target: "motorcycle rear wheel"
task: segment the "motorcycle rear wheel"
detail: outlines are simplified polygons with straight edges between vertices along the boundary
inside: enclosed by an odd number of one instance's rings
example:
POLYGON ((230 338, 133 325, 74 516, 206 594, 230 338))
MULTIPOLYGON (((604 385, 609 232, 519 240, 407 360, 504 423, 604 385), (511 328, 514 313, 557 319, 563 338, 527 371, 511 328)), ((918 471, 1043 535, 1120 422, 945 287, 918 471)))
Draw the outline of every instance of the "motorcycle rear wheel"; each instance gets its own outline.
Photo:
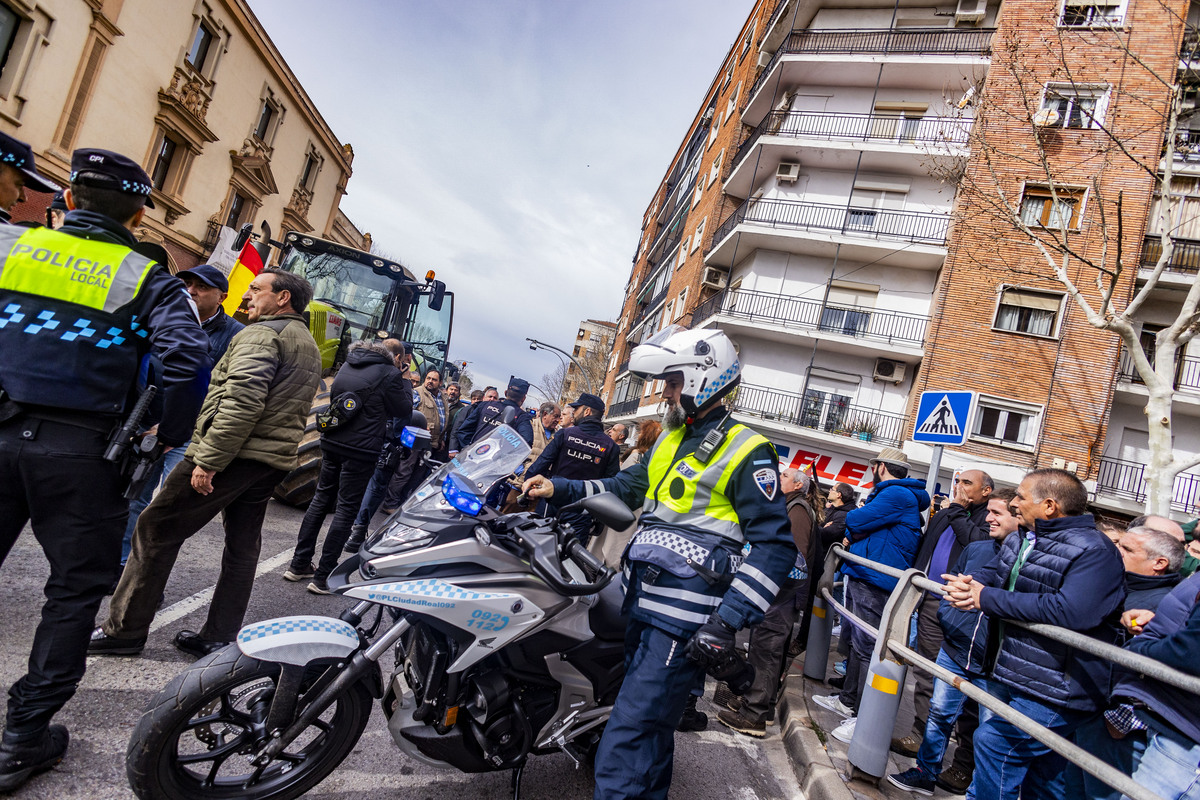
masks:
MULTIPOLYGON (((364 686, 356 683, 333 702, 279 757, 261 769, 250 763, 254 755, 268 739, 265 722, 281 671, 279 665, 250 658, 233 646, 206 657, 172 680, 157 696, 136 725, 127 750, 127 776, 134 793, 143 800, 215 800, 235 797, 250 800, 287 800, 301 796, 329 775, 346 757, 361 736, 370 714, 372 698, 364 686)), ((296 714, 306 706, 305 693, 317 675, 303 683, 296 714)))

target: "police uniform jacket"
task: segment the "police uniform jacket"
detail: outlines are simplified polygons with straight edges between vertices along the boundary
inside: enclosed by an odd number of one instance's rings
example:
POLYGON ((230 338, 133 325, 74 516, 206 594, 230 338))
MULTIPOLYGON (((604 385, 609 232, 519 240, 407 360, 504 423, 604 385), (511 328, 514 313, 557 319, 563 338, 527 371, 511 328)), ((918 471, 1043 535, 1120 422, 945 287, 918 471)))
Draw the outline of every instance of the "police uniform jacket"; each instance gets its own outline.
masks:
POLYGON ((777 456, 769 441, 741 424, 722 421, 722 414, 714 411, 693 425, 662 433, 645 459, 608 479, 583 481, 554 478, 554 502, 564 505, 600 491, 613 491, 630 507, 644 506, 638 529, 626 552, 627 607, 631 616, 680 637, 690 636, 715 610, 731 627, 740 628, 760 622, 797 557, 779 481, 777 456), (695 458, 695 451, 709 431, 722 423, 728 435, 704 465, 695 458), (745 543, 752 545, 748 556, 741 558, 745 543))
POLYGON ((131 410, 140 362, 152 350, 161 362, 164 409, 158 435, 163 444, 177 446, 188 439, 208 381, 208 342, 183 283, 158 264, 132 251, 137 239, 117 221, 92 211, 70 211, 61 230, 0 226, 0 380, 0 385, 15 402, 36 414, 40 410, 115 421, 131 410))
POLYGON ((530 468, 528 476, 543 475, 581 480, 612 477, 620 471, 619 448, 611 438, 604 433, 602 422, 598 417, 589 416, 584 418, 576 425, 562 431, 551 440, 530 468))
POLYGON ((533 441, 532 414, 523 411, 518 404, 505 398, 500 400, 480 402, 471 408, 457 430, 453 450, 461 450, 470 444, 487 436, 493 428, 501 424, 505 409, 512 407, 516 413, 512 426, 526 443, 532 445, 533 441))

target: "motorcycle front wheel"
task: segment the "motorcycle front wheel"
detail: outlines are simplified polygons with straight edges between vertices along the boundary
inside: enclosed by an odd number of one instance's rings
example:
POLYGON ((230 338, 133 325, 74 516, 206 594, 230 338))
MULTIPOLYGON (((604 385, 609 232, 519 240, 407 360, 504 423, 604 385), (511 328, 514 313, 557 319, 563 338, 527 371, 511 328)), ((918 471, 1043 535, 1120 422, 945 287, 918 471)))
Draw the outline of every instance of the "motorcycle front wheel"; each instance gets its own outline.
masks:
MULTIPOLYGON (((217 800, 230 797, 248 800, 286 800, 301 796, 330 774, 347 756, 360 737, 370 715, 372 698, 363 684, 355 684, 341 695, 270 764, 258 768, 250 762, 269 737, 266 722, 281 671, 279 665, 244 656, 234 645, 201 660, 171 681, 155 698, 134 729, 126 756, 127 777, 135 794, 143 800, 217 800)), ((303 682, 296 705, 297 715, 306 705, 305 692, 319 676, 319 672, 303 682)))

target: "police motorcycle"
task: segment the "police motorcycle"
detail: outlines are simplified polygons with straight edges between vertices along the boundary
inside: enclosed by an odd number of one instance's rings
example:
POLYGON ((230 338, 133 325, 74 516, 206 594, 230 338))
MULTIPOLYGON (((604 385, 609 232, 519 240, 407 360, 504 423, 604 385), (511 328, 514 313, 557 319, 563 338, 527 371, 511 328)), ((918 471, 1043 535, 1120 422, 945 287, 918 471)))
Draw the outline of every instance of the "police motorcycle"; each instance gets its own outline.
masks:
MULTIPOLYGON (((300 615, 246 625, 232 645, 198 660, 158 693, 136 726, 127 749, 127 777, 141 799, 297 798, 328 776, 350 753, 366 726, 373 700, 380 704, 395 743, 407 755, 427 765, 471 773, 512 770, 513 797, 519 797, 521 771, 529 756, 563 751, 579 766, 594 752, 624 675, 622 592, 612 573, 557 521, 525 512, 501 516, 483 503, 489 491, 522 463, 531 448, 506 424, 435 470, 393 516, 328 577, 329 589, 357 602, 337 618, 300 615)), ((615 495, 604 493, 587 498, 578 505, 606 524, 623 528, 634 520, 631 512, 615 495)), ((403 434, 407 445, 418 445, 429 432, 410 427, 403 434)))

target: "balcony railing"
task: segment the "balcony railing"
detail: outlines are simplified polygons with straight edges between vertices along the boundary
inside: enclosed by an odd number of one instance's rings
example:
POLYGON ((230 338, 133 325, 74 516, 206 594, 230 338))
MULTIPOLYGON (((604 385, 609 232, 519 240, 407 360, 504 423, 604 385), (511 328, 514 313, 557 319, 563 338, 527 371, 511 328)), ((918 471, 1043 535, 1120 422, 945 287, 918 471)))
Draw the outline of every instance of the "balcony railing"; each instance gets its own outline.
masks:
MULTIPOLYGON (((1175 238, 1171 260, 1164 269, 1167 271, 1188 274, 1195 274, 1200 271, 1200 240, 1191 239, 1175 238)), ((1145 237, 1141 261, 1141 265, 1146 268, 1153 268, 1162 254, 1162 237, 1155 235, 1149 235, 1145 237)))
POLYGON ((922 343, 929 320, 927 316, 843 305, 799 298, 792 296, 737 288, 725 290, 697 307, 692 316, 698 321, 718 313, 727 316, 758 322, 766 322, 809 330, 816 330, 884 342, 918 345, 922 343))
POLYGON ((969 118, 931 116, 921 117, 905 117, 884 114, 793 111, 772 111, 737 151, 734 161, 736 166, 762 135, 796 138, 810 138, 907 144, 951 144, 962 145, 967 143, 973 121, 969 118))
POLYGON ((636 412, 640 405, 641 398, 634 398, 634 399, 611 404, 608 408, 606 416, 611 417, 622 416, 636 412))
POLYGON ((899 446, 905 423, 905 416, 851 404, 847 399, 815 392, 803 397, 797 394, 743 382, 737 390, 733 405, 735 412, 806 428, 891 446, 899 446))
MULTIPOLYGON (((1147 485, 1144 475, 1145 465, 1141 463, 1108 458, 1102 458, 1097 483, 1097 493, 1107 495, 1131 499, 1140 503, 1146 500, 1147 485)), ((1189 514, 1196 514, 1200 508, 1200 475, 1189 473, 1179 473, 1173 482, 1171 508, 1189 514)))
MULTIPOLYGON (((1176 372, 1174 386, 1175 390, 1200 391, 1200 357, 1185 356, 1177 359, 1176 372)), ((1118 369, 1118 377, 1130 383, 1143 384, 1144 382, 1134 366, 1133 360, 1123 348, 1118 369)))
POLYGON ((1191 163, 1200 162, 1200 130, 1186 129, 1176 130, 1175 138, 1174 155, 1176 159, 1191 163))
POLYGON ((861 53, 921 55, 928 54, 963 55, 985 54, 990 52, 992 35, 995 29, 891 28, 887 29, 838 29, 793 31, 776 52, 768 66, 760 75, 749 95, 754 96, 767 76, 771 74, 778 60, 785 55, 810 54, 857 54, 861 53))
POLYGON ((715 232, 707 252, 711 252, 739 223, 769 228, 841 234, 858 238, 899 240, 930 245, 944 245, 951 216, 943 213, 904 211, 817 203, 805 201, 770 199, 752 199, 743 203, 715 232))

